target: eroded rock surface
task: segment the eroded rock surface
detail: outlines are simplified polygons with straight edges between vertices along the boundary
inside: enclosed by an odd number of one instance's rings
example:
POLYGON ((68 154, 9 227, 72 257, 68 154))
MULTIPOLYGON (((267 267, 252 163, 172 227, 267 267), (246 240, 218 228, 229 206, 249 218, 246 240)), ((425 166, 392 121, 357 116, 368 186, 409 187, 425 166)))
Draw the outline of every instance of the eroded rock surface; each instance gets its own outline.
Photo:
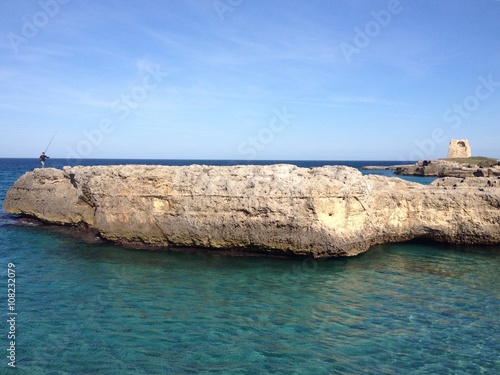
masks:
POLYGON ((441 179, 428 186, 375 175, 362 176, 358 170, 349 167, 335 166, 308 169, 289 165, 223 167, 196 165, 182 167, 125 165, 121 166, 68 167, 63 170, 37 169, 22 176, 7 193, 3 208, 8 212, 30 216, 55 224, 86 224, 98 230, 103 238, 124 243, 142 243, 154 246, 191 246, 222 249, 234 248, 246 251, 271 252, 319 257, 357 255, 375 244, 404 241, 416 238, 427 238, 450 243, 479 244, 500 244, 500 181, 497 177, 468 179, 452 178, 441 179))
POLYGON ((463 162, 458 162, 451 159, 438 159, 436 160, 423 160, 411 165, 395 166, 395 173, 403 175, 448 177, 495 177, 500 176, 500 165, 479 165, 472 163, 468 164, 463 162))

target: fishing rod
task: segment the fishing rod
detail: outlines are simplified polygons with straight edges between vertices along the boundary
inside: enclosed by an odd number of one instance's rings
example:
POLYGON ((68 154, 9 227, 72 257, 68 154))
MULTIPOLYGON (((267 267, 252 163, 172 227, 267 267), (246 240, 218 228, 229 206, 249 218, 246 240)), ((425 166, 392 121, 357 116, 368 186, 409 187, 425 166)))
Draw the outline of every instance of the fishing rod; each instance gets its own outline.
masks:
POLYGON ((47 152, 47 151, 53 140, 57 132, 57 130, 52 137, 49 143, 44 151, 44 153, 47 152))

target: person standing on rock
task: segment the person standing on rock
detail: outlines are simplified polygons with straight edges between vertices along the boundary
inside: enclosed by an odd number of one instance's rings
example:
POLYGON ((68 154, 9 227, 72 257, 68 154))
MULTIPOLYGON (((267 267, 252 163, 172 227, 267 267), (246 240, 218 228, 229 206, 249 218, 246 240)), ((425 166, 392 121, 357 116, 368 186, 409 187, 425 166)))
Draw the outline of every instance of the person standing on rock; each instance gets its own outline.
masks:
POLYGON ((42 152, 42 153, 39 158, 39 159, 41 163, 43 169, 45 167, 45 163, 46 159, 50 158, 44 153, 46 152, 42 152))

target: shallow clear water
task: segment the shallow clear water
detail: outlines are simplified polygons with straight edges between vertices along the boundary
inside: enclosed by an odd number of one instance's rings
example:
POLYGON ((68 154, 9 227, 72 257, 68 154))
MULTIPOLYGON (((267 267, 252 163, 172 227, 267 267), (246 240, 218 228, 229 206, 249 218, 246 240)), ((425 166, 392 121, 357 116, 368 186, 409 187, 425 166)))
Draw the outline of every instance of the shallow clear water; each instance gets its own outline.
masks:
MULTIPOLYGON (((61 230, 49 227, 21 224, 2 212, 0 219, 0 254, 5 302, 0 305, 4 316, 3 331, 7 333, 7 263, 16 264, 16 350, 17 372, 21 374, 194 374, 202 373, 249 374, 271 373, 288 374, 487 374, 500 373, 500 324, 497 317, 500 306, 500 247, 456 247, 439 245, 403 244, 376 247, 358 257, 324 261, 227 257, 206 252, 182 253, 137 251, 101 243, 90 244, 61 230)), ((0 177, 1 197, 22 169, 18 164, 8 167, 4 165, 0 177)), ((0 373, 7 373, 8 360, 5 356, 0 365, 0 373)), ((0 341, 0 347, 9 348, 6 333, 0 341)))

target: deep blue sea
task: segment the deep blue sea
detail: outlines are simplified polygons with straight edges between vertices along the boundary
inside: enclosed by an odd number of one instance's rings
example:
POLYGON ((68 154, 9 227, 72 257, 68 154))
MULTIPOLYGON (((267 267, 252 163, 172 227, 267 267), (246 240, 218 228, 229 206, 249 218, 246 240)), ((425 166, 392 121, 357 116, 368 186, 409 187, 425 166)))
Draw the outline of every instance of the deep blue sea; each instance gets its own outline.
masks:
MULTIPOLYGON (((99 242, 91 242, 59 228, 22 223, 0 210, 1 304, 2 324, 0 374, 386 374, 500 374, 500 246, 470 246, 466 247, 413 243, 378 246, 357 257, 326 260, 231 257, 204 251, 141 251, 99 242), (8 279, 15 276, 15 298, 9 300, 8 279), (9 367, 12 340, 15 348, 15 369, 9 367)), ((4 199, 6 191, 20 175, 38 166, 37 159, 0 159, 0 201, 4 199)), ((168 165, 203 164, 227 165, 239 163, 223 161, 84 160, 82 164, 164 164, 168 165)), ((398 162, 294 162, 288 162, 306 167, 330 164, 344 164, 352 166, 394 164, 398 162)), ((47 166, 61 168, 66 161, 49 159, 47 166)), ((377 174, 391 175, 393 171, 376 171, 377 174)), ((427 184, 431 179, 416 179, 427 184)))

